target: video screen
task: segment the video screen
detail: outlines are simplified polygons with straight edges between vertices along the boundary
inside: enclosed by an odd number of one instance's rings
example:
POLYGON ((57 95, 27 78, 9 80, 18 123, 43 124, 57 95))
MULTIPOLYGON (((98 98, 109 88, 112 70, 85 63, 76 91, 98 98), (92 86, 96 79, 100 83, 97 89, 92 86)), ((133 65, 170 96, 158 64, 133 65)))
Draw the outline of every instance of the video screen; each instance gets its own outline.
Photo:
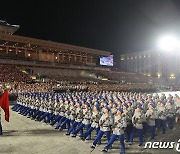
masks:
POLYGON ((100 65, 109 66, 113 66, 113 55, 111 55, 107 57, 101 57, 100 60, 100 65))

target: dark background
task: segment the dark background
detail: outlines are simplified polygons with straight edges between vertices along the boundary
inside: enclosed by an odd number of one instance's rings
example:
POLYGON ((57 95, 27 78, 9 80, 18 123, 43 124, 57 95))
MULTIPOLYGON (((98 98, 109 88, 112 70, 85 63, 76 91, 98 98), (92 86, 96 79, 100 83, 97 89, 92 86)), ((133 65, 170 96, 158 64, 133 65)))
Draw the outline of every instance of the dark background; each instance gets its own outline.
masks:
POLYGON ((20 35, 65 43, 97 49, 110 51, 115 55, 119 55, 122 53, 132 52, 155 49, 157 40, 159 36, 169 33, 177 34, 177 37, 180 33, 180 0, 66 0, 50 1, 43 0, 45 1, 36 0, 26 1, 19 0, 17 1, 1 1, 0 12, 0 19, 5 20, 11 24, 18 24, 22 27, 16 32, 16 35, 20 35))

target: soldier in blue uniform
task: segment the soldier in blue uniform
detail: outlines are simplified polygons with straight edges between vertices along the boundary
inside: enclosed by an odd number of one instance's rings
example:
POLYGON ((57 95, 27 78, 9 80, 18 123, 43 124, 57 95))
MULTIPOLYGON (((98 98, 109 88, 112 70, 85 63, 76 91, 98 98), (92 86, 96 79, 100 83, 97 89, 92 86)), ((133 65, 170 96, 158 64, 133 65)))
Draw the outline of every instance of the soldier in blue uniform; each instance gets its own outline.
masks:
MULTIPOLYGON (((155 103, 156 101, 155 113, 156 111, 157 116, 155 120, 155 127, 157 130, 160 126, 160 120, 158 115, 158 111, 161 105, 161 101, 160 100, 156 98, 155 103)), ((158 96, 157 94, 156 97, 158 96)))
POLYGON ((55 129, 59 129, 64 121, 68 118, 69 118, 69 112, 70 114, 69 109, 69 103, 66 98, 65 102, 61 101, 59 102, 61 103, 60 108, 64 109, 62 110, 64 111, 60 113, 62 113, 62 117, 58 123, 55 129))
POLYGON ((38 115, 42 113, 42 109, 41 111, 42 107, 42 99, 41 96, 36 104, 36 110, 32 116, 31 120, 32 119, 36 119, 38 115))
POLYGON ((52 126, 61 119, 62 116, 60 114, 61 111, 60 106, 59 99, 56 99, 56 102, 54 108, 55 106, 55 111, 54 115, 55 115, 53 119, 51 120, 50 125, 52 126))
POLYGON ((31 117, 31 119, 34 119, 34 116, 38 113, 40 106, 40 98, 38 97, 35 102, 34 109, 30 114, 29 117, 31 117))
POLYGON ((58 123, 56 127, 57 128, 59 128, 61 123, 65 120, 65 117, 64 118, 65 112, 65 108, 64 104, 63 99, 61 99, 58 105, 58 110, 59 114, 55 120, 51 123, 52 127, 57 121, 58 123), (64 120, 62 120, 63 118, 64 120))
MULTIPOLYGON (((143 98, 140 100, 140 104, 143 110, 142 111, 143 114, 145 114, 147 110, 147 101, 146 103, 145 98, 143 98)), ((146 137, 146 133, 148 128, 147 122, 145 117, 143 120, 143 124, 142 122, 143 126, 143 133, 144 139, 146 137)), ((144 97, 145 97, 145 96, 144 95, 144 97)))
POLYGON ((41 121, 39 120, 41 117, 42 116, 45 114, 46 110, 44 102, 44 99, 41 99, 40 102, 41 104, 39 110, 41 112, 38 112, 32 117, 35 118, 35 121, 41 121))
POLYGON ((172 129, 174 128, 174 118, 175 110, 173 106, 172 107, 172 102, 168 101, 166 104, 165 109, 166 107, 167 115, 167 121, 169 125, 169 128, 172 129))
POLYGON ((61 127, 61 129, 65 128, 67 124, 68 128, 69 131, 70 128, 72 124, 73 126, 73 124, 75 120, 75 111, 76 113, 75 108, 75 104, 72 100, 69 105, 68 112, 69 114, 67 118, 66 116, 66 119, 63 123, 61 127))
POLYGON ((47 101, 50 101, 51 104, 51 100, 50 99, 48 100, 46 100, 45 104, 44 113, 39 119, 38 121, 42 121, 42 120, 46 122, 46 119, 49 115, 51 111, 50 107, 51 108, 48 104, 50 103, 47 101))
POLYGON ((23 111, 21 114, 25 116, 30 114, 34 109, 34 102, 33 104, 34 97, 33 99, 30 95, 28 101, 29 106, 28 106, 27 110, 23 111))
POLYGON ((167 111, 165 107, 165 102, 161 102, 160 106, 158 107, 157 114, 159 118, 159 123, 162 128, 162 134, 165 134, 166 130, 167 125, 166 127, 167 120, 166 122, 167 116, 167 111))
MULTIPOLYGON (((89 131, 91 124, 90 126, 91 114, 90 104, 87 102, 86 101, 85 108, 83 111, 83 116, 84 114, 83 119, 83 120, 79 127, 78 126, 77 130, 74 131, 72 137, 76 137, 79 131, 83 130, 84 126, 88 132, 88 129, 89 131)), ((88 135, 88 140, 92 139, 91 138, 91 134, 88 135)), ((80 137, 82 137, 81 135, 80 137)))
POLYGON ((54 102, 53 101, 55 100, 51 99, 48 104, 48 113, 50 113, 46 116, 45 123, 48 123, 46 124, 50 123, 54 116, 54 110, 55 110, 54 106, 54 102))
POLYGON ((110 108, 106 106, 103 110, 103 114, 100 119, 99 121, 100 129, 97 136, 92 145, 91 148, 95 148, 97 143, 99 142, 104 134, 106 135, 108 142, 110 139, 110 135, 111 127, 110 129, 111 124, 110 115, 109 117, 110 108))
POLYGON ((133 125, 132 124, 132 116, 133 112, 132 112, 130 104, 132 103, 130 102, 128 102, 129 106, 125 103, 123 105, 123 115, 126 119, 127 126, 126 129, 126 142, 129 142, 130 140, 130 136, 132 132, 133 125))
POLYGON ((174 99, 175 113, 175 121, 177 124, 178 120, 179 118, 180 120, 180 98, 176 93, 174 99))
MULTIPOLYGON (((83 115, 82 104, 79 100, 79 102, 76 102, 76 108, 75 115, 76 113, 75 120, 72 125, 71 127, 66 134, 66 135, 70 135, 71 133, 75 131, 76 126, 78 126, 78 128, 81 124, 83 119, 83 115)), ((83 133, 83 130, 80 130, 80 134, 82 137, 83 133)))
POLYGON ((107 152, 112 146, 112 145, 116 139, 117 138, 119 139, 121 146, 121 152, 119 153, 124 154, 125 154, 125 150, 124 137, 124 131, 127 125, 126 120, 126 118, 122 115, 123 111, 123 109, 122 108, 118 108, 117 112, 114 118, 114 122, 112 130, 113 130, 113 133, 109 141, 108 142, 108 143, 104 148, 102 151, 103 152, 107 152))
POLYGON ((156 113, 155 109, 154 111, 155 105, 151 103, 150 105, 149 103, 149 108, 146 112, 145 114, 147 121, 148 126, 150 129, 150 133, 151 137, 150 140, 153 139, 154 139, 155 135, 155 120, 157 116, 156 113))
POLYGON ((23 115, 26 111, 30 109, 29 106, 30 108, 29 100, 29 96, 28 95, 30 94, 26 94, 25 97, 24 103, 23 101, 24 106, 21 106, 23 107, 18 110, 20 115, 21 113, 23 115))
POLYGON ((92 120, 91 126, 87 132, 83 134, 82 139, 83 140, 85 140, 88 136, 88 134, 89 136, 94 129, 96 130, 96 135, 97 135, 100 129, 99 126, 99 121, 101 116, 99 111, 100 109, 99 105, 97 103, 94 107, 92 114, 91 122, 92 120))
POLYGON ((144 117, 144 116, 142 112, 143 108, 142 109, 141 105, 138 105, 136 109, 132 118, 133 128, 132 133, 130 139, 130 145, 134 143, 133 142, 134 136, 137 130, 138 130, 139 142, 139 146, 142 146, 143 144, 143 123, 142 125, 144 117))

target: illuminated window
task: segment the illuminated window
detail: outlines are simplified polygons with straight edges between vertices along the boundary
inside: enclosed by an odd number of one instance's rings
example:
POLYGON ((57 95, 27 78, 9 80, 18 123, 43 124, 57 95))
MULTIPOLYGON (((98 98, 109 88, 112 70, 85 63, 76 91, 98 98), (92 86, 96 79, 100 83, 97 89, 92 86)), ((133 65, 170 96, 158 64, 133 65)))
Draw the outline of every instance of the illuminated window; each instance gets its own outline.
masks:
POLYGON ((175 77, 176 76, 172 73, 169 78, 174 79, 175 77))
POLYGON ((123 57, 121 57, 122 62, 125 58, 123 57))

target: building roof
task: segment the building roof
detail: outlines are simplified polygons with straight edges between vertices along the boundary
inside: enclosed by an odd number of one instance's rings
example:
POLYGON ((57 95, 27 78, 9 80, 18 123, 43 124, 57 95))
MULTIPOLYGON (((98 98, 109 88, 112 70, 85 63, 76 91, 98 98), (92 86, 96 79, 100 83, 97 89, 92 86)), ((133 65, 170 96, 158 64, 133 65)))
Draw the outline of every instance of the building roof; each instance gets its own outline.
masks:
POLYGON ((21 26, 17 25, 12 25, 8 23, 6 23, 8 22, 4 20, 0 20, 0 25, 6 26, 19 28, 21 26))
POLYGON ((60 52, 58 51, 65 52, 74 52, 90 54, 102 56, 109 56, 111 52, 101 50, 91 49, 89 48, 72 45, 61 43, 51 41, 43 40, 32 38, 25 37, 16 35, 12 35, 2 34, 1 32, 0 37, 0 45, 5 45, 15 47, 28 48, 32 50, 43 50, 55 52, 60 52))
POLYGON ((18 30, 20 26, 18 25, 12 25, 3 20, 0 20, 0 32, 3 33, 1 32, 8 34, 12 34, 18 30))

